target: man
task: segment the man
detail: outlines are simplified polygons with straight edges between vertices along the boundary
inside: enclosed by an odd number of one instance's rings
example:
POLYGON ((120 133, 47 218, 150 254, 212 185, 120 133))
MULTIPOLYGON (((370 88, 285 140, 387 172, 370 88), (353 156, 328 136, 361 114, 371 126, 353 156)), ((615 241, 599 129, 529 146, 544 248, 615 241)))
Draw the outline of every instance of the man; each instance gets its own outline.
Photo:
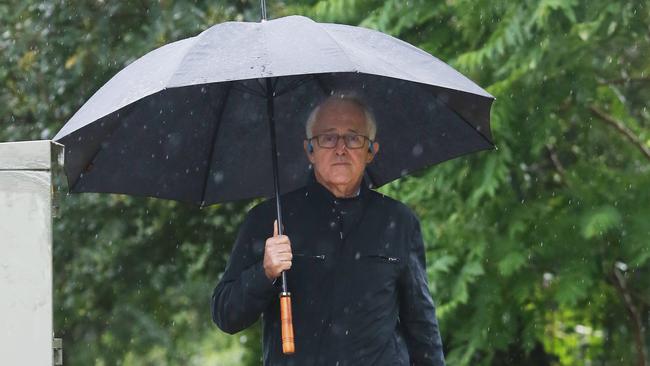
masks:
POLYGON ((376 126, 372 115, 359 99, 338 94, 328 98, 312 112, 307 122, 304 150, 313 167, 313 179, 306 187, 282 196, 284 227, 288 235, 278 236, 274 227, 275 201, 269 200, 251 209, 242 225, 226 270, 212 297, 212 314, 214 322, 224 331, 233 334, 250 326, 263 315, 264 365, 444 365, 441 341, 433 303, 427 285, 424 249, 418 220, 406 206, 369 189, 363 182, 365 168, 375 157, 380 147, 375 140, 376 126), (291 293, 296 352, 290 356, 282 353, 278 294, 280 290, 277 279, 286 269, 291 293))

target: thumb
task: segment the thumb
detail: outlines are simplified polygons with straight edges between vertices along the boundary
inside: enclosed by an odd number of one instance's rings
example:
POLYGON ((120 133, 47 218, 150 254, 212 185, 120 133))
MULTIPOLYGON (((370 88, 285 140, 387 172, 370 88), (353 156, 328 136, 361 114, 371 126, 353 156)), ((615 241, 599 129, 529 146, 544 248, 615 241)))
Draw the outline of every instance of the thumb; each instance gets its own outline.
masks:
POLYGON ((278 236, 278 224, 276 219, 274 222, 273 237, 278 236))

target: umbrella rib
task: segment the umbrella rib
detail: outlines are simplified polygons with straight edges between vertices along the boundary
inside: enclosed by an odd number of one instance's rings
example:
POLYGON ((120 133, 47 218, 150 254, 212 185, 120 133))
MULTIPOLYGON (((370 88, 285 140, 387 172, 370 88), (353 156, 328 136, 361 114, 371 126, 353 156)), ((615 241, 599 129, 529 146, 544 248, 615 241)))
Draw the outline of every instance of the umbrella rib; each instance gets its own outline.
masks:
POLYGON ((272 85, 274 93, 273 93, 275 96, 275 90, 277 90, 277 88, 276 88, 280 78, 279 77, 275 77, 274 81, 273 82, 273 87, 272 85))
POLYGON ((332 89, 328 88, 325 84, 323 80, 321 79, 321 75, 317 74, 315 74, 313 75, 319 87, 321 88, 325 95, 331 95, 332 93, 332 89))
MULTIPOLYGON (((72 193, 81 179, 82 179, 84 171, 86 171, 93 163, 99 153, 102 149, 103 144, 101 142, 97 149, 87 163, 83 168, 76 180, 69 187, 68 191, 72 193)), ((120 119, 111 130, 105 140, 110 142, 111 139, 117 129, 122 126, 123 119, 120 119)), ((133 108, 133 103, 123 107, 124 114, 130 113, 133 108)), ((91 126, 89 124, 73 132, 80 132, 85 128, 91 126)))
POLYGON ((373 176, 373 173, 369 170, 371 169, 365 169, 365 173, 370 183, 371 187, 368 188, 373 188, 377 186, 376 182, 373 176))
POLYGON ((350 56, 336 38, 328 31, 327 27, 323 26, 323 24, 316 22, 313 23, 315 24, 321 28, 324 32, 338 47, 348 60, 353 69, 352 71, 358 71, 358 69, 350 56))
POLYGON ((267 97, 266 92, 266 88, 262 83, 261 79, 259 78, 257 78, 256 81, 257 83, 260 87, 261 92, 265 99, 267 97))
MULTIPOLYGON (((468 125, 471 129, 477 133, 490 145, 495 148, 497 146, 484 134, 483 134, 481 130, 472 124, 464 118, 461 114, 448 104, 442 102, 436 93, 435 93, 429 89, 418 83, 417 85, 422 88, 426 89, 426 91, 432 94, 438 103, 447 108, 460 118, 464 123, 468 125)), ((439 87, 438 85, 434 87, 439 87)))
POLYGON ((263 92, 257 91, 243 84, 239 83, 239 85, 232 87, 236 90, 239 90, 243 92, 263 98, 267 97, 262 93, 263 92))
MULTIPOLYGON (((166 83, 164 84, 166 89, 167 88, 168 88, 171 82, 177 74, 177 73, 180 68, 180 67, 187 58, 191 48, 198 43, 198 42, 204 34, 206 32, 202 32, 196 36, 188 38, 194 42, 191 46, 188 46, 187 51, 180 59, 177 64, 174 68, 166 83)), ((182 39, 181 42, 183 41, 182 39)))
POLYGON ((304 84, 312 77, 308 76, 307 76, 303 78, 295 81, 290 84, 279 92, 276 93, 276 96, 281 96, 290 91, 295 89, 304 84))
POLYGON ((204 184, 202 190, 200 202, 201 207, 205 207, 205 197, 208 185, 208 181, 210 173, 212 169, 213 163, 213 156, 215 149, 218 133, 227 101, 228 100, 232 90, 234 82, 229 82, 226 88, 224 96, 218 111, 217 110, 215 114, 216 118, 214 130, 212 136, 209 155, 208 160, 208 165, 204 177, 204 184))

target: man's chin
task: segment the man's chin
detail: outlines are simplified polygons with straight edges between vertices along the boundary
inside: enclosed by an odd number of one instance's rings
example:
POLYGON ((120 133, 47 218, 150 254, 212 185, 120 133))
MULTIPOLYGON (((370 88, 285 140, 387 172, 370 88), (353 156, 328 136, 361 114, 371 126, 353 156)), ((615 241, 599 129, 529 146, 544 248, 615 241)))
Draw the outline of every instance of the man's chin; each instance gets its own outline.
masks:
POLYGON ((329 176, 331 181, 335 181, 338 184, 345 183, 353 180, 353 175, 349 168, 345 166, 336 166, 331 169, 329 176))
POLYGON ((329 180, 330 183, 336 185, 346 185, 352 183, 353 180, 351 175, 347 174, 342 174, 340 175, 336 175, 332 176, 329 180))

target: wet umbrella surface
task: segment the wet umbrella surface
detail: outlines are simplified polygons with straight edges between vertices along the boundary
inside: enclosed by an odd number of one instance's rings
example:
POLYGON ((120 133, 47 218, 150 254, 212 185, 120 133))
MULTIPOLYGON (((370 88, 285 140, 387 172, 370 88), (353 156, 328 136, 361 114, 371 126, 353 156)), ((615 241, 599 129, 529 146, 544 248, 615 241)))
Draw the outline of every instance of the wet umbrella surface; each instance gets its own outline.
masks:
POLYGON ((72 192, 109 192, 158 197, 204 205, 252 197, 274 196, 267 100, 272 97, 275 117, 281 194, 305 185, 309 169, 302 147, 304 122, 315 105, 334 91, 356 91, 377 116, 378 139, 382 144, 381 156, 368 168, 368 179, 376 187, 418 169, 474 151, 493 148, 489 127, 489 110, 493 98, 474 83, 434 57, 404 42, 376 31, 344 25, 316 23, 306 17, 293 16, 260 23, 229 22, 217 25, 194 37, 169 44, 153 51, 126 67, 99 90, 53 138, 66 146, 66 171, 72 192), (265 78, 270 78, 272 90, 268 90, 265 78))

